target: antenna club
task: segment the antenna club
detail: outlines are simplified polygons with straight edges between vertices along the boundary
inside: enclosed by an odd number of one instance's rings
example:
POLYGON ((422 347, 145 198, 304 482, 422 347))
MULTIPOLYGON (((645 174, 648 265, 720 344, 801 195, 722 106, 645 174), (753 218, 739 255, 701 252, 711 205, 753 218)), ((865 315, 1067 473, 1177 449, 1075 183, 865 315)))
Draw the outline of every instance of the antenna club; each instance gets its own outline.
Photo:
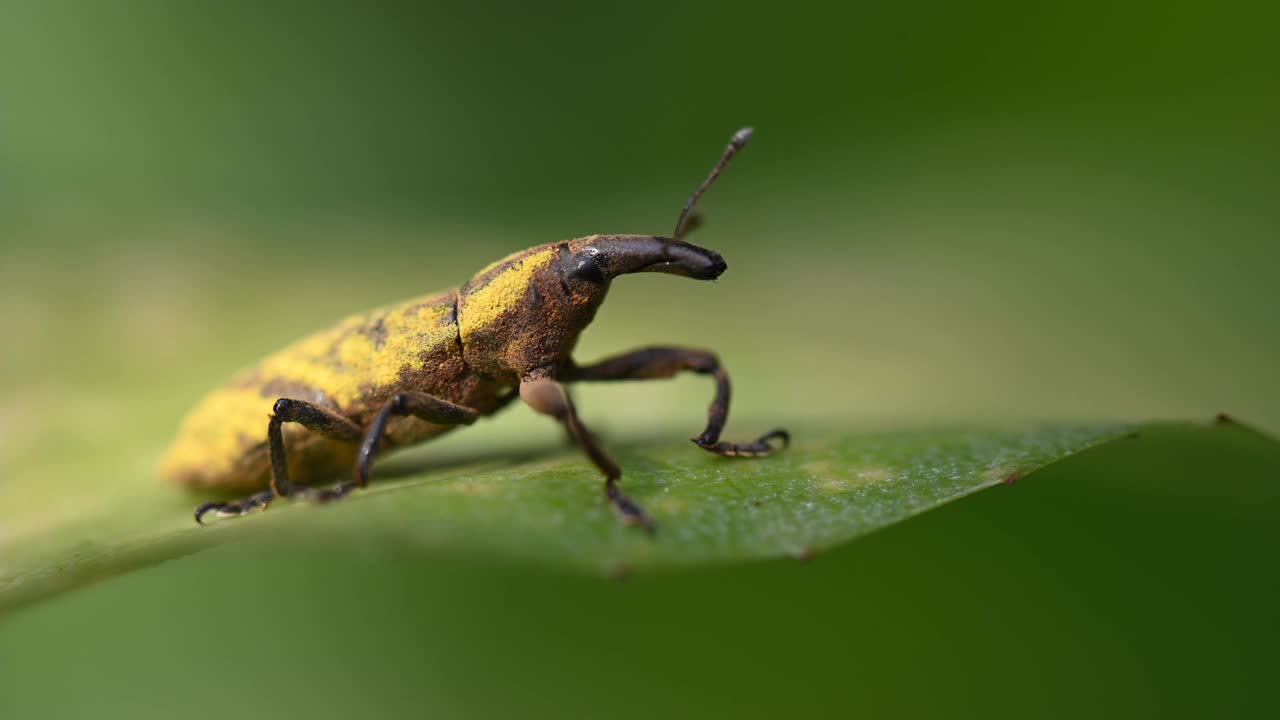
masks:
POLYGON ((729 144, 736 149, 741 150, 752 136, 754 132, 754 127, 745 127, 738 130, 732 137, 729 144))

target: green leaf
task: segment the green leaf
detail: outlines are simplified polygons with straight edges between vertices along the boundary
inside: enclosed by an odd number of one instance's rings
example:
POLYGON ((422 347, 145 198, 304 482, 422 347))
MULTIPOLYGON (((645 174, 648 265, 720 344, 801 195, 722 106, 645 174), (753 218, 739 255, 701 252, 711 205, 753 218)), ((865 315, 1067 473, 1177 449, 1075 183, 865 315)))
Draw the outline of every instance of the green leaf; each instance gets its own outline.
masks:
POLYGON ((192 520, 191 508, 200 498, 173 488, 153 484, 119 494, 99 493, 91 502, 56 496, 56 489, 28 482, 25 495, 10 485, 0 539, 0 607, 13 606, 233 539, 350 544, 501 556, 556 567, 609 575, 790 556, 800 559, 990 486, 1012 482, 1057 459, 1140 430, 1136 425, 1047 425, 1021 431, 957 429, 864 433, 801 431, 791 449, 766 459, 725 459, 705 453, 683 441, 626 445, 622 438, 611 444, 625 472, 624 487, 659 523, 656 538, 620 524, 601 498, 599 475, 573 448, 466 460, 442 467, 389 460, 374 486, 328 507, 279 502, 268 511, 199 528, 192 520))

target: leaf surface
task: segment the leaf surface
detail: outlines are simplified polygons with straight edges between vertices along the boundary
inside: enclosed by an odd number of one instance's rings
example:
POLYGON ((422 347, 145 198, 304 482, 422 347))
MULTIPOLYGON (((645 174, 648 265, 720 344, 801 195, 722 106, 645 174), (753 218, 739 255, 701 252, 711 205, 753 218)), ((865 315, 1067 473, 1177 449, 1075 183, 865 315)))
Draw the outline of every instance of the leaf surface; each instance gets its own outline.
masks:
POLYGON ((940 429, 866 433, 801 431, 791 449, 765 459, 727 459, 707 454, 685 442, 614 443, 614 452, 625 472, 623 488, 654 515, 659 527, 655 538, 618 522, 602 499, 600 477, 574 448, 465 458, 443 466, 390 460, 375 485, 341 502, 321 507, 279 501, 268 511, 199 528, 190 512, 200 498, 180 490, 151 484, 118 493, 102 492, 86 498, 55 498, 33 485, 25 495, 10 486, 0 534, 0 607, 23 604, 54 593, 234 539, 315 543, 339 542, 377 549, 391 547, 500 556, 547 566, 606 575, 701 566, 788 556, 803 558, 980 490, 1019 479, 1050 462, 1135 431, 1138 425, 1045 425, 1024 430, 940 429))

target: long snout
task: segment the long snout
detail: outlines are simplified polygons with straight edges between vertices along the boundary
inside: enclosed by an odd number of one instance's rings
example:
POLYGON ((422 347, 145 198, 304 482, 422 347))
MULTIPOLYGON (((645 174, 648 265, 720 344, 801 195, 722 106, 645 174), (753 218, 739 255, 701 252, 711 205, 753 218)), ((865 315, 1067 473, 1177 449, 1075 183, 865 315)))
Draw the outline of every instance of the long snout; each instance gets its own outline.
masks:
POLYGON ((719 253, 684 241, 656 236, 600 236, 591 239, 589 247, 594 249, 594 259, 606 277, 612 279, 619 275, 642 272, 660 272, 702 280, 716 279, 726 270, 727 264, 719 253))

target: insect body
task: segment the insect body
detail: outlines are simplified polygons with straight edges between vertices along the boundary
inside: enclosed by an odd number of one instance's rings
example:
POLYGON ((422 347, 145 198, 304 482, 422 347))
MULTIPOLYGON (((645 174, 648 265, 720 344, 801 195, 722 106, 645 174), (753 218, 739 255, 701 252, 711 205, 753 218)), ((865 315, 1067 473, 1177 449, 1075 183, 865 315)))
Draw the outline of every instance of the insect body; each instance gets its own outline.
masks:
POLYGON ((298 496, 320 502, 338 499, 367 484, 373 459, 382 451, 413 444, 494 413, 517 397, 537 411, 561 422, 605 477, 605 496, 625 522, 654 528, 650 515, 618 490, 619 468, 582 424, 563 385, 572 382, 667 378, 684 370, 713 376, 717 385, 705 431, 693 441, 706 450, 728 456, 764 456, 790 441, 786 431, 774 430, 747 444, 721 442, 730 396, 729 378, 713 353, 674 347, 652 347, 621 354, 590 365, 576 365, 571 355, 579 335, 592 320, 614 277, 630 273, 663 272, 701 280, 716 279, 727 267, 720 254, 679 239, 692 224, 689 210, 750 136, 750 128, 736 133, 716 167, 685 205, 672 238, 640 235, 596 235, 530 248, 488 266, 462 287, 355 316, 270 356, 210 394, 187 415, 162 464, 162 475, 189 486, 257 491, 238 501, 204 503, 194 512, 198 523, 209 513, 235 517, 266 506, 277 497, 298 496), (309 485, 354 467, 354 477, 327 488, 309 485))

